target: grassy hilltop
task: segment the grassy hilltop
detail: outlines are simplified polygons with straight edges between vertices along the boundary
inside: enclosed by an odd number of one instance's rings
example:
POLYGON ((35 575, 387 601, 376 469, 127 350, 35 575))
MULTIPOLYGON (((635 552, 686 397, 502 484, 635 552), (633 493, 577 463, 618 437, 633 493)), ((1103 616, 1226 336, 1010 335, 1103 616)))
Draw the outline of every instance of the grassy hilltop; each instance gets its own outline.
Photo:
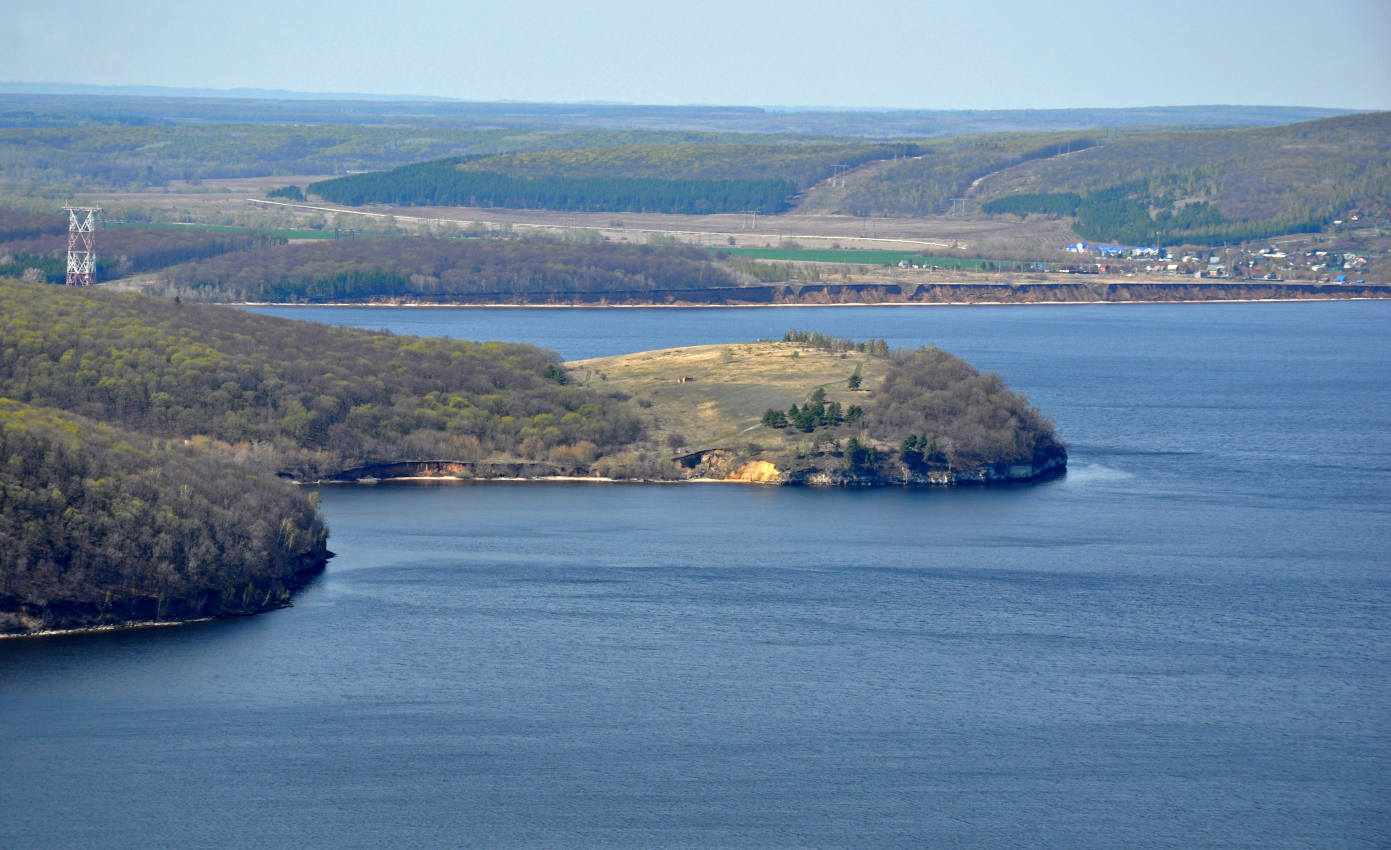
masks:
MULTIPOLYGON (((964 361, 937 348, 890 352, 881 340, 859 343, 794 330, 785 340, 689 347, 578 361, 565 364, 572 379, 584 386, 615 387, 635 397, 648 438, 677 454, 682 475, 784 483, 855 484, 908 483, 953 483, 1034 478, 1062 468, 1067 455, 1050 422, 993 374, 981 374, 964 361)), ((609 459, 610 469, 624 470, 622 455, 609 459)))

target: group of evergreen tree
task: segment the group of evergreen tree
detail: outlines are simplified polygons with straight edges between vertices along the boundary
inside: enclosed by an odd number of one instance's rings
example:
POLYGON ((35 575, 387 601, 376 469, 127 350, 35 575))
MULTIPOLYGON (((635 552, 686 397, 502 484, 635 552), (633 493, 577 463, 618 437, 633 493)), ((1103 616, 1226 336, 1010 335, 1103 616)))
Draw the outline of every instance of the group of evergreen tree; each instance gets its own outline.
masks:
POLYGON ((306 198, 300 186, 296 185, 286 185, 269 190, 267 193, 267 198, 282 198, 294 201, 304 201, 306 198))
POLYGON ((886 340, 873 338, 863 341, 858 341, 837 337, 819 332, 794 329, 784 333, 783 341, 801 344, 811 348, 836 353, 858 352, 873 356, 885 357, 889 355, 890 349, 886 340))
POLYGON ((911 469, 916 470, 927 468, 938 468, 947 465, 948 458, 946 453, 933 436, 911 434, 903 438, 900 445, 899 454, 900 460, 911 469))
POLYGON ((872 472, 881 458, 881 452, 873 445, 867 442, 862 442, 857 436, 851 436, 846 440, 842 453, 842 465, 845 470, 853 474, 872 472))
POLYGON ((786 180, 686 180, 657 178, 526 176, 460 169, 456 159, 403 167, 392 171, 348 176, 311 184, 308 190, 328 201, 345 205, 390 204, 413 206, 453 206, 576 211, 649 212, 684 214, 704 214, 744 212, 771 214, 786 210, 797 187, 786 180))
POLYGON ((776 429, 792 427, 807 433, 823 427, 832 427, 844 424, 852 424, 860 420, 865 412, 860 405, 852 404, 846 408, 838 401, 826 401, 825 389, 818 387, 812 393, 805 404, 800 407, 794 403, 787 411, 771 408, 765 411, 761 421, 764 426, 776 429))

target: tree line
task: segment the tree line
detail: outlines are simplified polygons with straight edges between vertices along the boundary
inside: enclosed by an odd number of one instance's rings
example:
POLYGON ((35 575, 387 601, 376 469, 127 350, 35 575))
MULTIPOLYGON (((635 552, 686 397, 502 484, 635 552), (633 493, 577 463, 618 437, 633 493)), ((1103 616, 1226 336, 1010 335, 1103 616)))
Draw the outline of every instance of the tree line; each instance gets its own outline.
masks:
POLYGON ((14 283, 0 284, 0 396, 61 409, 157 437, 200 440, 268 470, 312 480, 345 469, 385 460, 449 458, 470 461, 571 459, 577 454, 594 457, 638 440, 644 431, 637 415, 616 396, 560 382, 555 376, 556 355, 533 346, 414 338, 270 318, 243 312, 148 297, 14 283))
POLYGON ((783 341, 796 343, 833 353, 850 352, 859 352, 874 356, 884 357, 890 355, 890 349, 886 340, 873 338, 863 341, 858 341, 834 336, 815 331, 792 329, 784 334, 783 341))
POLYGON ((354 206, 374 203, 403 205, 491 207, 569 211, 656 212, 683 214, 706 214, 749 211, 770 214, 785 210, 797 187, 785 180, 685 180, 654 178, 518 177, 495 172, 465 171, 448 164, 413 166, 390 172, 348 176, 310 184, 309 190, 327 201, 354 206))
POLYGON ((404 297, 438 300, 487 297, 497 300, 521 300, 579 293, 634 292, 641 293, 735 286, 739 283, 710 253, 691 247, 634 245, 602 242, 586 243, 537 238, 479 240, 475 239, 405 238, 385 239, 328 240, 240 251, 168 268, 161 275, 165 292, 203 300, 299 302, 349 301, 404 297))
MULTIPOLYGON (((175 264, 227 253, 284 245, 285 239, 259 231, 214 230, 184 227, 115 226, 101 228, 96 236, 98 281, 105 281, 132 274, 155 270, 175 264)), ((66 279, 67 217, 38 215, 48 230, 30 235, 6 232, 0 220, 0 277, 15 277, 37 282, 63 283, 66 279)))
POLYGON ((982 204, 982 211, 991 214, 1015 214, 1022 218, 1032 213, 1075 217, 1074 231, 1085 239, 1151 246, 1170 246, 1184 244, 1213 244, 1285 233, 1317 232, 1332 215, 1331 209, 1318 217, 1285 216, 1261 221, 1230 221, 1212 204, 1206 201, 1182 202, 1171 194, 1155 190, 1146 184, 1131 184, 1102 190, 1083 196, 1076 193, 1026 194, 1008 196, 982 204))

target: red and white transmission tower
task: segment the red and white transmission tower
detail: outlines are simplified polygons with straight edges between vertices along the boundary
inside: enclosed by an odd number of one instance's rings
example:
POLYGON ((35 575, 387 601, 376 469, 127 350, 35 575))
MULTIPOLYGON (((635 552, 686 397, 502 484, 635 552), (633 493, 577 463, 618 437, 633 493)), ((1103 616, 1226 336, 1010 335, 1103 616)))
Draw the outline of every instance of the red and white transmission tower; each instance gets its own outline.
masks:
POLYGON ((96 214, 102 209, 98 207, 86 207, 64 206, 70 215, 66 283, 71 286, 89 286, 95 284, 96 270, 95 236, 96 214))

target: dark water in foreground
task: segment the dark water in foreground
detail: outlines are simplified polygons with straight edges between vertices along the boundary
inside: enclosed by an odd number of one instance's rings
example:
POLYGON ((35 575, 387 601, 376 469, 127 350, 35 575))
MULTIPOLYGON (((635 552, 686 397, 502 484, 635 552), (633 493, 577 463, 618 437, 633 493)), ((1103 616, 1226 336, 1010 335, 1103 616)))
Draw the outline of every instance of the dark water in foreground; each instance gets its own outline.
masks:
MULTIPOLYGON (((344 488, 323 491, 337 560, 292 608, 253 618, 127 633, 0 643, 0 846, 81 845, 844 846, 1215 846, 1384 847, 1391 843, 1391 445, 1391 303, 1279 305, 700 311, 446 311, 450 336, 533 339, 572 356, 775 335, 794 325, 903 344, 934 341, 1003 376, 1056 418, 1073 451, 1069 477, 1040 486, 954 492, 758 489, 727 485, 618 486, 563 484, 344 488)), ((372 321, 426 322, 419 313, 374 311, 372 321)))

